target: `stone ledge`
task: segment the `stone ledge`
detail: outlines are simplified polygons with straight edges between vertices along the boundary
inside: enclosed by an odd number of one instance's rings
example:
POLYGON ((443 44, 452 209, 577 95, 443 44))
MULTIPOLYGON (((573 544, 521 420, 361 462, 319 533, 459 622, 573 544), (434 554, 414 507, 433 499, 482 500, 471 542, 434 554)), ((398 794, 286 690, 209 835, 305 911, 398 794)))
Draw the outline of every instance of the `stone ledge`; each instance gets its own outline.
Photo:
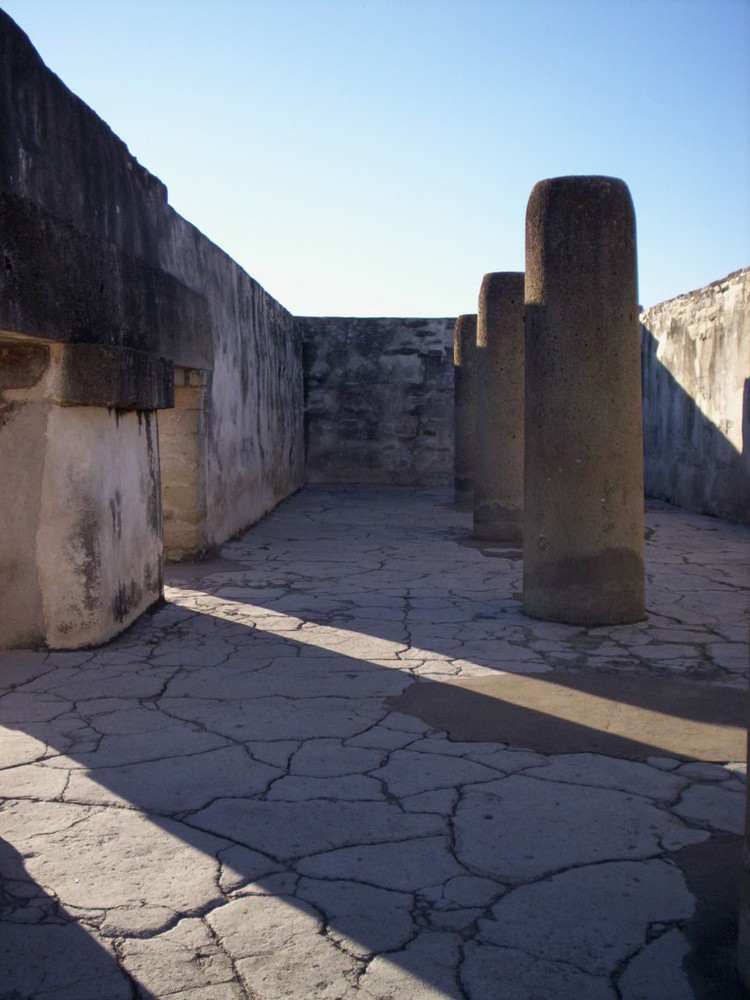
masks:
POLYGON ((80 405, 132 410, 154 410, 174 407, 174 380, 172 363, 162 358, 127 348, 108 348, 90 344, 78 344, 55 348, 60 352, 59 403, 66 406, 80 405))
POLYGON ((174 379, 172 362, 148 353, 122 347, 105 347, 94 344, 63 344, 12 337, 4 338, 0 334, 0 391, 22 391, 22 401, 45 400, 63 406, 90 406, 123 410, 153 410, 174 407, 174 379))

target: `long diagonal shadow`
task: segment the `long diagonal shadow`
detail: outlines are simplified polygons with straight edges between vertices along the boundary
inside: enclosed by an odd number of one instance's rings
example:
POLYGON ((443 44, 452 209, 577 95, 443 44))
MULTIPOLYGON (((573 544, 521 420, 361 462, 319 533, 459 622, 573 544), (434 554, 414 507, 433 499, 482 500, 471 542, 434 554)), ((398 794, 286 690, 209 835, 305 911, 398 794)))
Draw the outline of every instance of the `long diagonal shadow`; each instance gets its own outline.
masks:
MULTIPOLYGON (((733 689, 672 677, 655 676, 644 683, 642 675, 558 671, 545 674, 488 676, 450 683, 431 680, 411 686, 402 696, 389 700, 394 707, 420 716, 458 740, 492 740, 547 752, 596 752, 641 759, 660 753, 691 759, 702 759, 741 760, 746 752, 747 696, 733 689), (623 706, 632 706, 636 711, 623 711, 623 706)), ((385 665, 390 659, 398 670, 400 652, 407 651, 403 643, 355 630, 299 619, 280 611, 227 598, 220 588, 212 595, 184 589, 172 597, 176 604, 192 607, 219 620, 231 622, 244 619, 246 625, 269 636, 289 639, 297 645, 335 654, 344 649, 365 645, 367 663, 385 665)))
MULTIPOLYGON (((21 854, 0 838, 0 919, 3 925, 0 940, 0 996, 6 1000, 52 996, 77 1000, 132 1000, 134 979, 121 968, 113 949, 102 946, 61 905, 28 875, 21 854)), ((154 996, 141 986, 138 995, 145 1000, 154 996)))
MULTIPOLYGON (((212 955, 222 976, 243 975, 251 986, 282 976, 295 996, 310 995, 310 959, 325 965, 339 989, 356 979, 359 959, 383 952, 391 964, 447 996, 462 996, 450 961, 418 943, 431 938, 439 951, 447 946, 436 925, 421 927, 425 907, 483 883, 483 894, 447 912, 474 912, 464 933, 472 940, 479 915, 486 915, 507 890, 500 861, 472 826, 471 797, 493 793, 503 781, 526 782, 525 772, 546 765, 528 734, 554 729, 563 746, 637 759, 666 754, 664 742, 602 731, 581 719, 545 711, 541 689, 576 691, 601 702, 618 703, 583 675, 541 674, 515 679, 514 697, 434 681, 413 685, 403 656, 411 641, 395 618, 367 631, 340 628, 340 601, 333 599, 329 621, 293 614, 294 592, 263 600, 262 589, 244 585, 236 565, 231 579, 217 574, 211 591, 174 588, 172 602, 105 650, 83 656, 55 654, 21 661, 0 704, 0 723, 7 728, 1 828, 37 883, 52 890, 68 910, 118 945, 117 968, 136 969, 159 949, 194 947, 212 955), (491 718, 475 749, 430 737, 431 709, 417 708, 430 722, 421 724, 406 701, 423 690, 438 691, 465 715, 491 718), (290 922, 308 963, 283 953, 290 922), (265 936, 265 951, 253 936, 259 926, 265 936)), ((635 706, 705 724, 707 706, 687 697, 670 706, 634 686, 623 697, 635 706)), ((709 720, 743 733, 736 690, 709 720)), ((560 870, 575 862, 575 818, 561 849, 560 870)), ((621 858, 659 855, 657 842, 633 852, 615 835, 621 858)), ((440 631, 440 608, 436 606, 421 632, 440 631)), ((351 581, 343 578, 340 597, 352 597, 351 581)), ((535 792, 543 797, 550 782, 536 781, 535 792)), ((191 985, 205 985, 194 965, 191 985)), ((545 874, 530 863, 528 878, 545 874)))

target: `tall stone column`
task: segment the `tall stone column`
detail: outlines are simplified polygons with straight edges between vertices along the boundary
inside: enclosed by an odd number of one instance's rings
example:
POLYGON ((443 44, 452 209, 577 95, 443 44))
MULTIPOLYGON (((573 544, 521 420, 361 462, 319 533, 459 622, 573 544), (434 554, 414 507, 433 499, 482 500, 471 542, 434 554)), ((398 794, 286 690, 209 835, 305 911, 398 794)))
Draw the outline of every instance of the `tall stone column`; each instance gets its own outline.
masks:
POLYGON ((635 219, 629 188, 620 180, 604 177, 564 177, 538 182, 529 199, 526 220, 524 611, 532 617, 583 625, 620 624, 644 618, 644 566, 642 425, 635 219))
POLYGON ((521 542, 523 535, 524 370, 524 274, 515 271, 485 274, 480 290, 478 305, 476 363, 476 422, 474 468, 474 507, 473 534, 475 538, 497 541, 521 542))
POLYGON ((460 507, 471 508, 473 501, 474 469, 474 446, 476 411, 476 342, 477 314, 465 314, 457 318, 454 331, 455 450, 454 467, 455 503, 460 507))

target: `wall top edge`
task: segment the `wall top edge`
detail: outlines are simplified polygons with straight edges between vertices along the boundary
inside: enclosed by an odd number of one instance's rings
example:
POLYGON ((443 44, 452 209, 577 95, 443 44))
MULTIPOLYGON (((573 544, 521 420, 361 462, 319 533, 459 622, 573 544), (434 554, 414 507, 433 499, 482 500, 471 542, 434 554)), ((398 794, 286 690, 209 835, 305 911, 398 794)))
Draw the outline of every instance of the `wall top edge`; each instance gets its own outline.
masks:
POLYGON ((300 319, 304 317, 295 317, 285 305, 225 249, 190 220, 178 212, 171 204, 167 202, 166 208, 171 220, 177 227, 190 234, 191 238, 202 245, 235 270, 242 280, 248 281, 257 291, 262 296, 277 307, 283 314, 291 319, 300 319))
POLYGON ((27 86, 30 78, 47 79, 76 110, 78 115, 106 134, 119 150, 127 169, 137 176, 146 190, 150 191, 160 202, 168 203, 167 187, 164 182, 138 161, 125 142, 98 113, 69 88, 61 78, 47 66, 24 30, 4 11, 0 9, 0 34, 5 58, 13 59, 16 64, 14 68, 27 86))
POLYGON ((347 322, 384 322, 391 323, 395 322, 414 323, 434 322, 455 323, 456 317, 420 316, 339 316, 326 315, 302 316, 296 315, 295 319, 302 322, 347 322))
POLYGON ((750 278, 750 266, 730 272, 725 276, 700 287, 659 302, 642 310, 641 315, 662 307, 674 302, 698 297, 704 294, 710 290, 718 288, 731 282, 745 277, 750 278))

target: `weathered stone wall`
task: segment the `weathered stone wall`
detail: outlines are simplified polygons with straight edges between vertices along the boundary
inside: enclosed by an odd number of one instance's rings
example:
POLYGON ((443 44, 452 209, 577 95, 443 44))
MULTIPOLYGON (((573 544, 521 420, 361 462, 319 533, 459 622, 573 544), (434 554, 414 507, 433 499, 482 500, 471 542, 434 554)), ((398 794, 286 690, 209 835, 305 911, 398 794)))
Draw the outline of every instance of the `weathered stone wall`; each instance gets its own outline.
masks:
POLYGON ((162 356, 183 367, 205 371, 206 545, 215 545, 253 522, 302 484, 304 475, 303 392, 300 337, 291 315, 221 250, 168 206, 166 186, 141 166, 107 125, 44 66, 27 37, 0 11, 0 51, 4 67, 0 79, 0 193, 6 196, 3 248, 6 255, 6 279, 0 288, 0 327, 69 340, 120 343, 162 356), (5 221, 12 206, 19 215, 18 224, 5 221))
MULTIPOLYGON (((209 372, 207 399, 207 538, 213 545, 250 523, 302 483, 303 464, 301 344, 291 315, 221 250, 169 207, 165 185, 137 163, 125 145, 97 115, 48 71, 24 34, 0 11, 0 47, 4 69, 0 83, 0 190, 37 218, 38 239, 28 235, 25 256, 15 274, 17 287, 30 289, 23 299, 27 314, 12 318, 29 332, 87 341, 118 337, 120 342, 161 355, 180 365, 209 372), (60 308, 61 288, 75 300, 60 308), (45 253, 46 272, 37 267, 39 253, 45 253), (34 271, 45 274, 44 283, 34 282, 34 271), (58 246, 51 246, 51 235, 57 235, 58 246)), ((27 218, 13 231, 30 233, 27 218)))
POLYGON ((655 306, 641 314, 645 494, 664 499, 682 507, 741 522, 750 522, 750 268, 746 268, 706 287, 655 306))
POLYGON ((449 484, 453 477, 453 319, 399 319, 307 318, 299 320, 304 343, 306 408, 305 423, 307 478, 309 482, 361 482, 407 484, 449 484))
POLYGON ((161 487, 165 487, 171 520, 166 543, 179 556, 195 555, 247 527, 304 482, 302 347, 295 319, 219 249, 169 207, 165 185, 137 163, 121 140, 46 67, 23 32, 0 10, 0 461, 7 483, 24 486, 19 495, 8 485, 0 498, 0 620, 15 624, 0 631, 0 646, 46 643, 71 646, 105 640, 161 595, 161 487), (177 402, 177 414, 164 420, 169 456, 160 464, 156 411, 177 402), (192 421, 191 472, 183 469, 179 429, 192 421), (18 353, 36 344, 54 361, 49 373, 18 353), (87 609, 56 611, 78 587, 87 609), (68 566, 50 573, 46 552, 62 553, 68 566), (52 473, 68 453, 67 478, 52 473), (174 399, 174 367, 184 375, 174 399), (19 530, 27 538, 21 551, 13 539, 19 530), (76 441, 101 442, 83 453, 76 441), (34 430, 23 448, 25 422, 34 430), (202 391, 189 393, 194 378, 202 391))
MULTIPOLYGON (((307 473, 310 482, 450 483, 452 474, 453 426, 452 395, 452 320, 307 318, 299 320, 304 342, 307 473)), ((750 269, 745 269, 699 290, 655 306, 641 315, 645 494, 731 520, 750 522, 750 269)))
POLYGON ((195 364, 175 354, 175 363, 207 372, 203 424, 205 431, 205 546, 213 547, 256 521, 304 483, 304 456, 302 342, 295 319, 235 262, 170 208, 160 246, 162 268, 186 285, 199 291, 208 305, 211 328, 211 366, 195 364))

